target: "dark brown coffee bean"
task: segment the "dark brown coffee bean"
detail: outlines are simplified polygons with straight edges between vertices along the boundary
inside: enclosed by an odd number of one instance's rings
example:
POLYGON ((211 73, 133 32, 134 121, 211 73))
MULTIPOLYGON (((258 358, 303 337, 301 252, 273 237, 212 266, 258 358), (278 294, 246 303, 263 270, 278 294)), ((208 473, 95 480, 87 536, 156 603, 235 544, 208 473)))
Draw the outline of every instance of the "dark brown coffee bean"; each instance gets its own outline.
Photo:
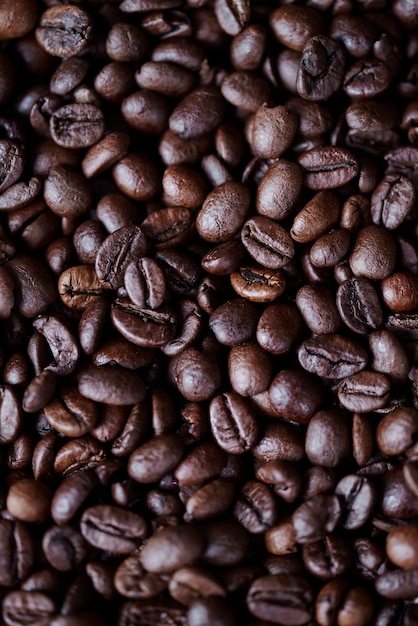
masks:
POLYGON ((306 544, 323 539, 326 535, 334 531, 339 521, 341 514, 341 503, 337 496, 333 495, 318 494, 310 498, 298 507, 294 512, 292 516, 292 521, 296 536, 296 541, 301 544, 306 544))
POLYGON ((255 580, 248 591, 247 604, 250 611, 254 616, 262 620, 294 626, 308 622, 311 617, 311 605, 313 598, 313 593, 310 585, 306 579, 301 576, 289 574, 277 574, 262 577, 255 580))
POLYGON ((258 442, 253 448, 253 453, 256 458, 264 463, 276 460, 295 462, 299 461, 303 458, 304 454, 303 440, 300 433, 295 427, 288 423, 284 422, 275 422, 273 423, 268 423, 258 442))
POLYGON ((203 534, 196 528, 185 525, 171 527, 169 526, 159 532, 152 535, 148 540, 142 550, 140 559, 143 566, 148 572, 159 574, 169 574, 184 566, 198 558, 202 553, 205 547, 205 540, 203 534))
POLYGON ((287 48, 301 52, 310 38, 324 32, 324 27, 321 14, 313 8, 301 6, 290 5, 281 7, 273 12, 270 17, 270 25, 277 40, 287 48))
POLYGON ((303 171, 305 185, 310 189, 316 190, 337 188, 347 183, 357 176, 359 169, 359 164, 353 153, 347 149, 334 146, 323 146, 309 150, 298 157, 298 162, 303 171))
POLYGON ((170 130, 184 139, 188 139, 201 136, 214 130, 222 120, 225 112, 225 104, 220 92, 217 88, 211 85, 198 87, 187 94, 174 109, 171 114, 169 120, 169 124, 170 130))
POLYGON ((183 207, 169 207, 156 210, 149 215, 141 224, 141 229, 147 237, 154 243, 157 250, 161 250, 182 245, 188 241, 194 232, 195 222, 195 217, 190 209, 183 207))
POLYGON ((415 441, 415 433, 418 426, 418 413, 416 409, 411 407, 402 407, 395 410, 384 416, 378 425, 376 432, 376 441, 379 448, 384 454, 391 455, 403 454, 415 441))
POLYGON ((50 503, 52 495, 49 486, 40 481, 28 478, 25 479, 18 480, 11 486, 7 496, 6 506, 8 511, 14 518, 24 522, 33 523, 43 523, 49 516, 50 503))
POLYGON ((130 138, 127 134, 119 132, 109 134, 89 149, 82 162, 82 168, 84 176, 89 179, 96 176, 115 164, 118 160, 126 155, 130 144, 130 138))
POLYGON ((278 269, 283 267, 290 262, 294 255, 294 245, 287 231, 281 226, 269 218, 261 216, 256 216, 245 223, 241 232, 241 239, 249 254, 261 265, 273 269, 278 269))
POLYGON ((0 191, 4 191, 16 182, 20 177, 23 172, 25 161, 25 156, 24 151, 18 143, 5 139, 0 139, 0 156, 1 160, 0 173, 0 191))
POLYGON ((313 414, 318 410, 323 398, 323 394, 321 388, 315 379, 304 371, 290 370, 281 370, 273 379, 269 388, 269 398, 274 409, 277 410, 281 417, 300 423, 308 423, 313 414))
POLYGON ((350 530, 361 527, 369 518, 376 504, 378 495, 374 483, 369 479, 349 474, 340 480, 336 487, 335 494, 344 498, 343 513, 340 522, 343 527, 350 530))
POLYGON ((147 243, 144 234, 140 228, 135 226, 127 226, 119 229, 108 236, 103 242, 97 253, 95 265, 97 276, 103 285, 108 288, 116 289, 123 285, 123 276, 127 267, 134 259, 145 255, 147 247, 147 243))
POLYGON ((270 383, 272 370, 270 360, 267 354, 254 342, 248 342, 232 347, 228 357, 228 369, 230 382, 233 389, 242 396, 247 397, 260 393, 266 389, 270 383))
POLYGON ((54 601, 47 595, 39 591, 31 591, 17 590, 9 592, 4 599, 3 608, 3 615, 6 623, 10 626, 19 626, 23 621, 30 625, 41 621, 45 619, 52 619, 57 612, 57 608, 54 601))
MULTIPOLYGON (((52 139, 59 145, 65 148, 85 148, 91 146, 101 139, 104 132, 104 119, 103 114, 99 108, 91 104, 67 104, 53 112, 50 119, 50 130, 52 139)), ((65 4, 61 6, 65 9, 65 4)))
POLYGON ((190 347, 185 349, 176 360, 174 378, 175 383, 179 391, 187 401, 202 401, 210 399, 214 394, 220 385, 221 379, 220 370, 217 362, 211 356, 199 351, 195 348, 190 347))
POLYGON ((342 576, 347 573, 350 567, 352 559, 352 549, 347 539, 336 533, 331 533, 322 540, 302 545, 302 556, 304 564, 308 572, 321 580, 330 580, 342 576))
POLYGON ((121 192, 130 198, 137 201, 143 201, 150 200, 157 192, 160 186, 160 179, 155 163, 144 156, 133 153, 129 153, 121 159, 113 166, 112 173, 115 183, 121 192))
POLYGON ((256 336, 258 342, 264 350, 275 355, 280 355, 289 352, 296 343, 299 337, 301 330, 301 318, 296 307, 292 304, 282 303, 268 305, 260 317, 257 325, 256 336))
POLYGON ((139 307, 131 303, 127 300, 117 300, 112 304, 111 315, 112 323, 119 332, 127 339, 136 345, 143 347, 150 348, 162 346, 174 338, 176 330, 176 321, 171 311, 167 310, 161 310, 156 311, 139 307))
POLYGON ((377 293, 371 281, 363 277, 355 277, 345 281, 337 290, 336 301, 337 307, 344 324, 353 331, 359 334, 366 334, 372 330, 378 329, 383 322, 383 313, 377 293))
POLYGON ((117 554, 129 554, 136 548, 139 542, 146 534, 146 524, 144 519, 139 515, 133 512, 115 506, 105 505, 95 505, 85 510, 81 519, 80 528, 83 536, 89 543, 98 548, 117 554))
POLYGON ((249 481, 243 487, 233 510, 233 515, 238 522, 252 534, 259 534, 264 532, 271 527, 277 522, 279 514, 279 508, 277 500, 275 496, 268 486, 259 481, 249 481))
POLYGON ((316 35, 307 41, 302 51, 297 77, 297 92, 302 98, 315 101, 328 99, 338 90, 343 80, 344 74, 345 55, 343 48, 340 43, 331 38, 324 35, 316 35))
POLYGON ((347 409, 360 413, 366 413, 385 406, 389 397, 390 389, 390 380, 383 374, 366 371, 362 371, 346 378, 342 381, 338 389, 338 396, 341 403, 347 409))
POLYGON ((249 404, 237 394, 233 392, 227 392, 220 396, 216 396, 211 402, 209 411, 211 428, 214 437, 218 445, 224 450, 230 454, 241 454, 255 445, 259 437, 259 429, 256 416, 249 404))
POLYGON ((54 360, 47 366, 49 370, 59 375, 67 375, 73 372, 77 364, 80 352, 77 340, 67 324, 58 316, 50 315, 40 316, 33 322, 33 327, 46 338, 50 350, 54 360))
POLYGON ((290 232, 291 238, 300 243, 306 243, 314 241, 324 234, 337 223, 340 212, 340 205, 337 197, 333 192, 327 191, 321 191, 310 200, 295 217, 290 232))
POLYGON ((418 308, 418 281, 415 275, 405 272, 397 272, 385 278, 381 283, 381 290, 383 302, 390 311, 394 313, 407 313, 412 312, 418 308))
POLYGON ((408 570, 417 569, 417 532, 418 528, 416 524, 411 523, 403 526, 393 528, 388 534, 386 540, 386 552, 391 561, 398 567, 408 570))
POLYGON ((389 232, 381 227, 372 225, 360 230, 357 235, 349 259, 350 267, 355 276, 364 276, 372 280, 381 280, 386 278, 393 272, 396 262, 396 252, 395 241, 389 232))
POLYGON ((145 443, 134 451, 129 458, 128 467, 129 476, 136 481, 142 483, 151 483, 156 482, 166 474, 176 468, 183 456, 183 442, 177 435, 171 434, 163 434, 157 436, 145 443))
POLYGON ((148 134, 160 134, 167 128, 169 115, 169 106, 167 100, 163 95, 151 90, 143 89, 143 90, 135 92, 127 96, 121 103, 121 113, 130 126, 136 130, 148 134))
POLYGON ((196 227, 200 236, 207 241, 216 243, 229 240, 242 226, 248 211, 250 202, 250 195, 248 189, 241 183, 230 181, 216 188, 207 196, 197 217, 196 222, 196 227), (233 206, 233 212, 229 209, 233 206))
POLYGON ((321 410, 314 415, 309 422, 306 434, 305 447, 306 453, 311 463, 327 467, 335 467, 340 464, 343 459, 347 457, 350 452, 351 434, 350 429, 350 425, 346 417, 337 411, 331 410, 321 410))
POLYGON ((92 34, 92 24, 91 19, 87 13, 82 9, 73 5, 62 5, 58 6, 52 6, 42 13, 38 26, 35 32, 38 43, 51 55, 65 58, 77 55, 88 45, 92 34))
POLYGON ((48 562, 57 570, 62 572, 72 570, 83 562, 87 555, 88 546, 80 533, 70 526, 53 526, 45 532, 42 541, 42 548, 48 562))
POLYGON ((357 98, 372 98, 381 94, 388 88, 392 79, 392 75, 390 70, 386 64, 378 60, 362 60, 354 63, 345 74, 343 84, 343 88, 347 95, 354 99, 357 98))
POLYGON ((335 304, 335 299, 334 295, 328 287, 320 284, 305 285, 299 289, 296 295, 296 304, 308 328, 314 333, 319 335, 336 333, 341 328, 341 319, 335 304))
POLYGON ((235 486, 231 479, 219 478, 211 481, 207 483, 192 494, 185 504, 186 512, 183 517, 185 521, 189 523, 209 520, 218 517, 230 508, 235 498, 235 486))
POLYGON ((92 367, 81 372, 78 377, 78 387, 81 395, 97 402, 105 402, 116 405, 132 405, 142 401, 145 395, 145 388, 142 380, 135 372, 116 366, 111 367, 92 367))
POLYGON ((239 107, 250 113, 255 113, 265 101, 269 106, 272 102, 271 89, 269 83, 264 79, 250 72, 245 72, 241 71, 231 73, 224 78, 221 84, 221 90, 222 94, 227 101, 234 106, 239 107))

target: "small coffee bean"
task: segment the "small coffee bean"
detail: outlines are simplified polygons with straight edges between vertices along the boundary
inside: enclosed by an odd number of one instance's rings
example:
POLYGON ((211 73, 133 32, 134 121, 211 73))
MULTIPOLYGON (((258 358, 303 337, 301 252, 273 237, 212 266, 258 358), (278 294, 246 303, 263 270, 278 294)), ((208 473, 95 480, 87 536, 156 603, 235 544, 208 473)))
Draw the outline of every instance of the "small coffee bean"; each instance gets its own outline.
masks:
POLYGON ((290 574, 277 574, 257 578, 252 584, 247 595, 247 604, 250 611, 257 618, 280 624, 286 623, 290 626, 294 626, 308 622, 311 617, 311 603, 313 599, 313 593, 310 585, 306 579, 301 576, 290 574))
POLYGON ((77 55, 88 45, 92 35, 92 22, 90 16, 82 9, 77 6, 64 4, 65 5, 53 6, 42 13, 38 26, 35 32, 38 43, 44 49, 51 55, 65 58, 77 55))
POLYGON ((256 208, 258 213, 275 220, 283 219, 292 213, 299 199, 302 188, 302 172, 298 164, 290 160, 280 159, 269 167, 258 185, 256 199, 256 208))
POLYGON ((365 334, 380 327, 383 321, 383 311, 376 291, 372 282, 368 279, 364 277, 353 277, 343 282, 338 288, 336 298, 337 307, 344 324, 353 331, 359 334, 365 334))
POLYGON ((314 241, 324 234, 337 223, 340 213, 340 205, 337 197, 333 192, 327 191, 321 191, 312 198, 295 217, 290 232, 291 238, 300 243, 306 243, 314 241))
POLYGON ((160 181, 158 172, 155 163, 144 156, 134 153, 130 153, 123 157, 113 166, 112 173, 115 183, 121 192, 130 198, 137 201, 143 201, 150 200, 157 192, 160 186, 160 181))
POLYGON ((146 524, 144 519, 139 515, 131 511, 126 510, 119 507, 107 505, 95 505, 86 509, 82 516, 80 524, 80 529, 83 536, 89 543, 97 548, 117 554, 129 554, 136 548, 139 542, 146 534, 146 524))
POLYGON ((389 397, 390 389, 390 380, 383 374, 364 370, 346 378, 341 382, 338 391, 338 396, 341 404, 349 410, 361 413, 366 413, 384 407, 389 397))
POLYGON ((386 278, 393 272, 396 261, 396 252, 395 241, 388 231, 378 226, 371 225, 362 229, 358 232, 349 258, 350 267, 355 276, 364 276, 372 280, 381 280, 386 278))
POLYGON ((209 410, 210 423, 213 435, 218 445, 224 450, 230 454, 242 454, 253 447, 259 439, 259 428, 256 416, 250 405, 235 392, 227 392, 222 395, 217 396, 212 400, 209 410))
POLYGON ((222 94, 227 101, 234 106, 239 107, 250 113, 255 113, 265 101, 269 106, 272 102, 271 89, 269 83, 264 79, 250 72, 238 71, 240 72, 233 72, 225 77, 221 84, 221 90, 222 94))
POLYGON ((228 240, 242 227, 250 205, 250 195, 247 188, 241 183, 231 181, 223 184, 216 188, 207 196, 197 217, 196 222, 196 227, 200 236, 207 241, 216 243, 228 240), (231 205, 234 209, 231 213, 231 205))
POLYGON ((349 149, 330 146, 324 146, 322 147, 315 147, 299 156, 297 160, 303 171, 305 185, 310 189, 317 190, 338 188, 349 182, 359 174, 359 164, 354 154, 349 149))
POLYGON ((306 434, 305 447, 306 453, 311 463, 326 467, 336 467, 350 452, 351 436, 350 425, 346 417, 339 412, 334 410, 321 410, 313 415, 309 422, 306 434))
POLYGON ((106 402, 116 405, 132 405, 142 401, 145 396, 145 387, 143 381, 136 373, 117 366, 111 367, 92 367, 81 372, 78 377, 78 387, 81 395, 97 402, 106 402))
POLYGON ((283 369, 277 374, 272 381, 269 388, 269 396, 272 406, 283 418, 300 423, 308 423, 310 419, 319 408, 322 401, 323 395, 321 388, 317 383, 314 377, 303 371, 291 370, 283 369))
POLYGON ((417 569, 418 557, 417 547, 418 525, 411 523, 403 526, 395 527, 389 532, 386 538, 386 551, 388 556, 395 566, 408 570, 417 569))
POLYGON ((177 435, 171 434, 162 434, 151 439, 138 448, 131 454, 128 464, 128 473, 131 478, 140 483, 151 483, 156 482, 166 474, 176 468, 182 459, 184 447, 182 441, 177 435))
POLYGON ((170 574, 191 562, 200 557, 205 547, 205 540, 203 535, 197 528, 186 525, 179 525, 177 526, 169 526, 154 534, 148 539, 141 552, 140 560, 144 568, 149 572, 159 574, 170 574))
POLYGON ((29 523, 43 523, 49 516, 50 503, 52 495, 50 487, 42 482, 28 478, 17 481, 10 487, 6 503, 7 509, 14 518, 29 523))
POLYGON ((241 240, 250 255, 260 264, 271 269, 278 269, 283 267, 290 262, 294 255, 295 251, 293 242, 286 229, 268 217, 260 216, 256 216, 246 221, 241 232, 241 240))
POLYGON ((300 96, 306 99, 315 101, 328 99, 339 89, 344 77, 345 56, 343 48, 340 43, 329 37, 318 34, 307 40, 302 51, 297 78, 297 91, 300 96))
MULTIPOLYGON (((60 146, 73 149, 90 147, 100 139, 104 133, 104 119, 102 111, 96 105, 80 103, 69 104, 57 109, 52 113, 49 124, 52 139, 60 146)), ((66 8, 63 4, 61 8, 66 8)), ((52 7, 57 9, 61 7, 52 7)))

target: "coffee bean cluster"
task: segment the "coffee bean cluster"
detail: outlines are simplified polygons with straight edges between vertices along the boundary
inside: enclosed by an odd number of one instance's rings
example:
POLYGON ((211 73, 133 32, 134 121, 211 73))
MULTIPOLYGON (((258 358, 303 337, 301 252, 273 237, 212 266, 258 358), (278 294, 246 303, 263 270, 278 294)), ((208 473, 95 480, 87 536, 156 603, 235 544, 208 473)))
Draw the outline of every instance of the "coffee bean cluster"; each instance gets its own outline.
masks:
POLYGON ((418 0, 83 0, 1 0, 0 17, 0 624, 14 626, 414 626, 418 625, 418 0))

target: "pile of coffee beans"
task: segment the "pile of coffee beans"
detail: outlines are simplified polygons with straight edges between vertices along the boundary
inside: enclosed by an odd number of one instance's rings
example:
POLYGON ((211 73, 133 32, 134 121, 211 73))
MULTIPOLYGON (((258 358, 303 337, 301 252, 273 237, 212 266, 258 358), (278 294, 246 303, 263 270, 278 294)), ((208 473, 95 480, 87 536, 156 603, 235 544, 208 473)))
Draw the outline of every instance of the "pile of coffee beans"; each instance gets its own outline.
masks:
POLYGON ((0 626, 417 626, 418 613, 418 0, 73 0, 1 0, 0 15, 0 626))

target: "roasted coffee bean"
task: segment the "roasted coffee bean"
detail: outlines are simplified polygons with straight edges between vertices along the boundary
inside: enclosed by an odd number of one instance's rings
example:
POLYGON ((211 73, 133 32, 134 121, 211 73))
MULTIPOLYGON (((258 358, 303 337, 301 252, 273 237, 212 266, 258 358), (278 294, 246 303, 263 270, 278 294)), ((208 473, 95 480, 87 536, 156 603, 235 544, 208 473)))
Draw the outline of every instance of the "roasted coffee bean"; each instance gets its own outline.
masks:
POLYGON ((216 243, 228 240, 232 236, 242 227, 244 221, 248 211, 250 202, 250 196, 246 187, 242 183, 232 182, 227 182, 216 188, 207 196, 197 217, 196 222, 196 227, 200 236, 207 241, 216 243), (230 210, 231 204, 233 207, 233 214, 230 210))
POLYGON ((252 338, 257 324, 258 316, 258 312, 254 304, 242 299, 233 299, 225 302, 212 313, 209 321, 209 325, 217 340, 222 344, 229 346, 237 345, 252 338))
POLYGON ((284 228, 268 217, 261 216, 257 216, 246 221, 241 232, 241 239, 243 244, 252 258, 265 267, 272 269, 278 269, 283 267, 291 261, 294 255, 294 245, 288 233, 284 228))
POLYGON ((360 344, 350 338, 339 335, 331 335, 314 337, 303 342, 298 351, 298 358, 303 368, 309 372, 318 374, 327 378, 333 379, 337 379, 352 375, 360 371, 366 367, 368 357, 366 352, 360 344))
POLYGON ((341 319, 336 306, 333 294, 328 288, 320 284, 314 284, 312 285, 305 285, 299 289, 296 295, 296 304, 308 328, 314 333, 319 335, 336 333, 341 328, 341 319))
POLYGON ((176 468, 182 459, 184 446, 182 441, 176 434, 163 434, 157 436, 145 443, 134 451, 129 458, 128 467, 128 472, 130 477, 140 483, 152 483, 156 482, 166 474, 176 468))
POLYGON ((255 445, 259 437, 259 428, 256 416, 250 405, 236 393, 232 392, 226 392, 221 396, 217 396, 212 400, 209 410, 210 422, 213 435, 218 445, 224 450, 230 454, 241 454, 250 449, 255 445))
POLYGON ((51 116, 49 125, 52 139, 60 146, 73 149, 90 147, 98 141, 102 136, 104 132, 104 121, 103 114, 99 108, 91 104, 77 103, 65 105, 54 111, 51 116))
POLYGON ((16 519, 24 522, 35 523, 42 523, 48 518, 51 498, 52 494, 50 488, 42 482, 27 478, 21 480, 17 480, 10 488, 7 498, 6 506, 10 514, 16 519))
POLYGON ((107 505, 95 505, 85 510, 81 519, 80 526, 83 537, 94 546, 116 554, 128 554, 134 550, 137 546, 139 541, 146 535, 146 524, 143 518, 139 515, 133 512, 118 507, 107 505))
POLYGON ((302 98, 315 101, 328 99, 339 89, 344 77, 344 70, 345 58, 344 51, 340 43, 331 38, 324 35, 316 35, 307 40, 303 48, 297 78, 297 92, 302 98))
POLYGON ((316 381, 314 377, 303 371, 291 370, 282 370, 275 376, 270 385, 269 390, 269 397, 273 407, 281 417, 303 424, 308 422, 313 415, 319 408, 323 398, 323 393, 321 388, 316 381))
POLYGON ((67 387, 60 390, 58 395, 43 407, 45 416, 50 425, 58 432, 64 435, 72 437, 77 437, 86 434, 92 430, 96 422, 98 415, 98 410, 94 402, 82 396, 76 388, 67 387))
POLYGON ((364 276, 372 280, 381 280, 386 278, 393 272, 396 262, 396 251, 395 242, 393 238, 387 230, 377 226, 371 225, 360 230, 357 234, 349 259, 350 267, 355 276, 364 276))
POLYGON ((356 177, 359 172, 359 164, 354 154, 348 149, 331 146, 324 146, 322 147, 312 148, 298 157, 298 163, 302 168, 304 176, 304 183, 310 189, 316 190, 337 188, 342 186, 356 177))
POLYGON ((341 479, 337 485, 335 491, 336 495, 343 497, 345 501, 342 518, 340 522, 346 529, 353 529, 358 528, 366 522, 370 515, 377 501, 377 492, 374 484, 370 479, 354 475, 348 475, 341 479))
POLYGON ((132 405, 142 401, 145 395, 145 387, 143 381, 136 373, 117 366, 105 367, 92 367, 81 372, 78 378, 78 387, 81 394, 83 396, 97 402, 106 402, 116 405, 132 405))
POLYGON ((133 153, 129 153, 120 159, 112 168, 112 174, 116 185, 120 191, 130 198, 137 201, 146 201, 155 196, 160 186, 158 171, 154 162, 139 154, 133 153))
POLYGON ((349 570, 352 559, 352 550, 350 545, 346 539, 337 533, 331 533, 322 540, 305 544, 302 547, 302 556, 305 567, 312 575, 321 580, 328 580, 342 576, 349 570))
POLYGON ((306 579, 301 576, 290 574, 277 574, 262 577, 255 580, 248 591, 247 600, 248 608, 253 615, 261 620, 272 621, 279 624, 287 624, 291 626, 306 623, 311 619, 311 605, 313 598, 313 593, 310 585, 306 579))
POLYGON ((29 624, 38 622, 48 618, 52 619, 57 611, 56 603, 46 594, 39 591, 31 591, 17 590, 9 592, 4 599, 3 608, 3 616, 6 623, 10 626, 17 626, 23 621, 29 624))
POLYGON ((253 453, 256 458, 264 463, 275 460, 294 462, 300 461, 304 455, 303 439, 300 432, 293 426, 285 422, 275 422, 267 424, 258 442, 253 448, 253 453))
POLYGON ((92 24, 90 16, 82 9, 73 5, 52 6, 42 13, 38 26, 35 32, 38 43, 51 55, 66 58, 76 55, 82 51, 89 43, 92 33, 92 24))
POLYGON ((232 347, 228 357, 228 369, 230 382, 233 389, 240 395, 245 397, 252 396, 265 390, 270 383, 272 370, 270 360, 267 354, 255 342, 248 342, 232 347))
POLYGON ((275 496, 268 486, 259 481, 248 481, 243 487, 233 510, 233 515, 238 522, 252 534, 259 534, 264 532, 276 523, 279 515, 279 508, 277 500, 275 496))
POLYGON ((368 279, 364 277, 353 277, 343 282, 339 287, 337 291, 336 300, 337 307, 344 324, 351 330, 359 334, 366 334, 371 331, 376 330, 383 324, 383 313, 377 293, 372 282, 368 279))
POLYGON ((290 233, 291 237, 299 243, 307 243, 315 240, 325 233, 337 223, 340 212, 340 205, 337 197, 333 192, 327 191, 321 191, 312 198, 295 217, 293 223, 290 233))
POLYGON ((34 543, 28 526, 24 522, 2 519, 0 522, 0 541, 2 552, 2 560, 0 570, 0 577, 1 585, 5 587, 12 587, 29 576, 33 569, 35 556, 34 551, 34 543))
POLYGON ((309 422, 306 434, 305 449, 307 455, 311 463, 327 467, 335 467, 340 464, 343 459, 347 457, 350 451, 351 438, 350 425, 347 417, 338 411, 334 410, 321 410, 314 414, 309 422))
POLYGON ((341 403, 347 409, 360 413, 366 413, 385 406, 388 400, 390 391, 390 380, 383 374, 364 370, 344 379, 340 384, 338 391, 338 396, 341 403))
POLYGON ((320 34, 324 31, 324 28, 321 14, 313 8, 289 5, 281 7, 273 12, 270 17, 270 25, 277 40, 289 49, 301 52, 310 38, 320 34))
POLYGON ((295 510, 292 517, 292 522, 296 535, 296 541, 301 544, 308 544, 312 542, 321 540, 328 534, 333 532, 337 525, 341 516, 342 510, 341 503, 337 496, 331 495, 317 494, 308 499, 295 510))
POLYGON ((266 80, 250 72, 238 71, 240 72, 233 72, 225 77, 221 84, 221 92, 227 102, 248 112, 255 113, 263 103, 271 104, 272 100, 270 85, 266 80))
POLYGON ((382 94, 389 86, 392 79, 392 75, 388 66, 381 61, 375 59, 371 60, 363 60, 355 62, 344 75, 343 88, 347 95, 354 99, 359 98, 370 98, 382 94))
POLYGON ((200 557, 205 547, 205 541, 203 536, 196 528, 185 525, 166 527, 166 528, 152 535, 147 541, 141 552, 140 560, 143 566, 148 572, 159 574, 169 574, 184 566, 200 557))

